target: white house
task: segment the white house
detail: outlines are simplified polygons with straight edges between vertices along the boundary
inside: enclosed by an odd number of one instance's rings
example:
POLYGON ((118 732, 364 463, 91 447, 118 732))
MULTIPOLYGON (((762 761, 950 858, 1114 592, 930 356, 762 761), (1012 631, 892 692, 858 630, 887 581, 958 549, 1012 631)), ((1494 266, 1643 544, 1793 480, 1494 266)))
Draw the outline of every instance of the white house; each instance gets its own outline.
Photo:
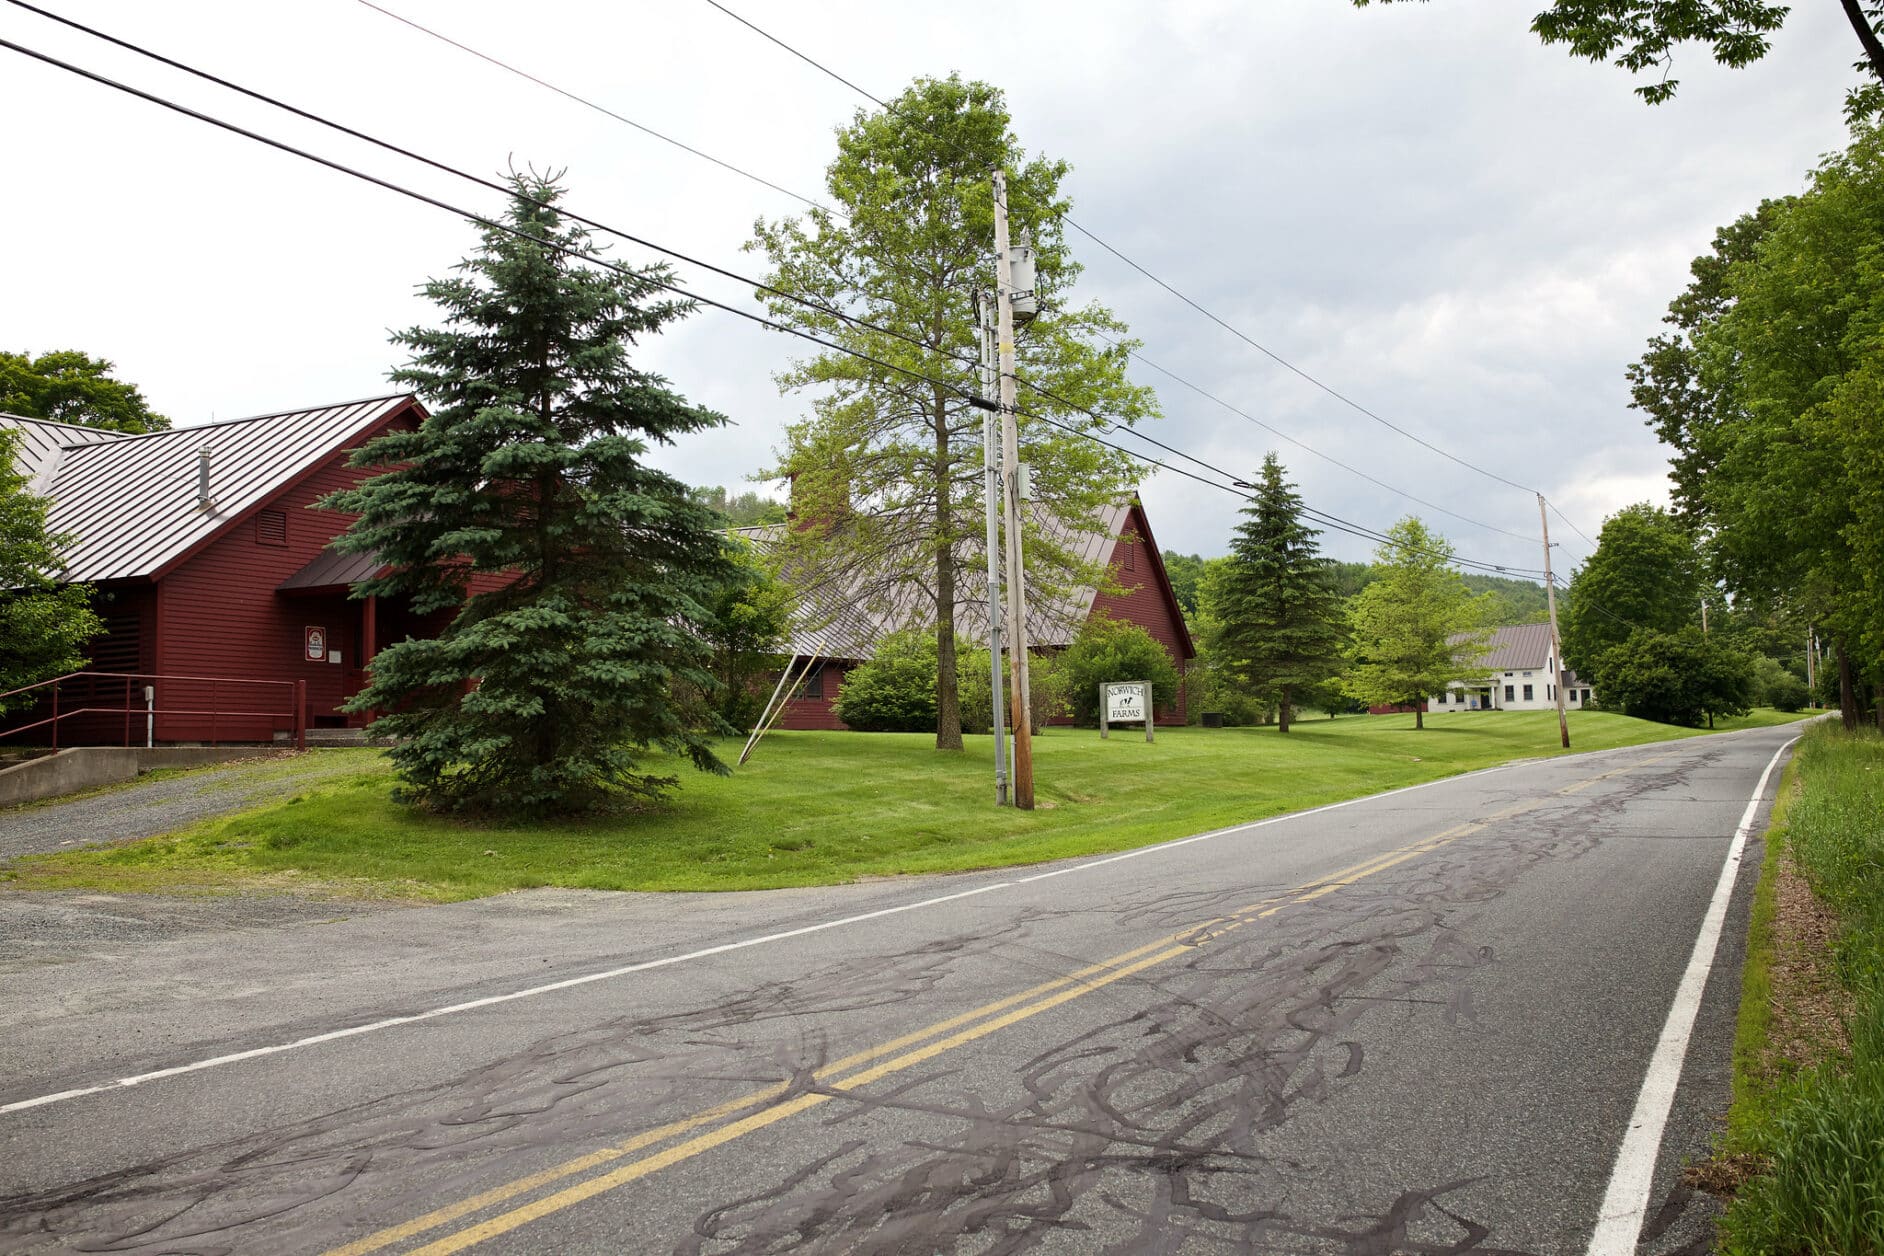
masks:
POLYGON ((1489 641, 1490 649, 1479 661, 1489 674, 1483 683, 1462 683, 1430 699, 1429 710, 1534 710, 1555 709, 1557 683, 1563 685, 1566 708, 1577 709, 1592 705, 1592 690, 1572 671, 1559 672, 1557 659, 1553 655, 1549 624, 1531 624, 1495 629, 1489 641))

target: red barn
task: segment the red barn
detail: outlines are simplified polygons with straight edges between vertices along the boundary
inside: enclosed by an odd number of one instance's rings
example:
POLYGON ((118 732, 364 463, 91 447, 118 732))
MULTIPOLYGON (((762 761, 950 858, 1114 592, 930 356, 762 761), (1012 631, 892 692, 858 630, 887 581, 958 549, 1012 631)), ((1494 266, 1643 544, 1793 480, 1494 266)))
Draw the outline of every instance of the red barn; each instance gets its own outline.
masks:
MULTIPOLYGON (((1093 531, 1057 529, 1056 540, 1080 562, 1109 568, 1115 590, 1091 584, 1073 589, 1050 605, 1030 605, 1029 641, 1036 650, 1053 651, 1069 645, 1081 625, 1097 614, 1139 625, 1164 646, 1182 676, 1196 652, 1142 505, 1135 495, 1102 511, 1093 531)), ((892 631, 933 623, 933 608, 925 595, 903 594, 885 608, 856 593, 856 581, 807 578, 802 582, 807 588, 789 647, 795 668, 815 658, 807 681, 786 704, 780 728, 844 730, 833 706, 844 675, 874 653, 876 643, 892 631)), ((985 604, 970 600, 957 608, 957 648, 987 647, 985 604)), ((982 552, 977 546, 959 568, 964 589, 980 590, 985 581, 982 552)), ((1157 713, 1160 723, 1184 723, 1186 695, 1182 686, 1176 703, 1157 713)), ((777 536, 775 527, 740 529, 750 539, 763 545, 777 536)))
MULTIPOLYGON (((28 476, 30 491, 51 499, 49 529, 72 537, 66 579, 93 584, 106 630, 89 648, 91 671, 171 677, 153 682, 156 741, 264 741, 294 725, 293 681, 305 681, 305 718, 312 728, 363 724, 338 708, 364 684, 364 669, 379 647, 439 626, 409 614, 397 599, 349 599, 350 585, 378 570, 371 556, 341 555, 328 548, 352 517, 314 508, 319 499, 370 474, 345 465, 349 453, 385 430, 420 424, 426 413, 413 396, 401 394, 134 436, 4 415, 0 426, 20 433, 15 465, 28 476)), ((67 681, 60 700, 100 707, 143 706, 142 683, 67 681)), ((142 742, 145 720, 97 715, 61 721, 59 741, 118 741, 129 724, 142 742)))

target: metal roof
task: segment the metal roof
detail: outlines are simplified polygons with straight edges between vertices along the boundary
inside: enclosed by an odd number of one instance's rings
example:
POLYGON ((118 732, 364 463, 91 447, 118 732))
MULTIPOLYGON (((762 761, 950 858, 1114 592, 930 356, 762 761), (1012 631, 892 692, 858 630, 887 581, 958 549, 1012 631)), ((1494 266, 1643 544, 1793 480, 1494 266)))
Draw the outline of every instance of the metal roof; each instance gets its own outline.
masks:
MULTIPOLYGON (((791 571, 785 577, 799 595, 788 648, 797 655, 842 659, 871 658, 880 639, 895 631, 928 627, 934 623, 934 602, 927 590, 902 581, 877 589, 868 571, 854 568, 836 572, 791 571)), ((1032 520, 1080 565, 1098 567, 1108 562, 1135 503, 1129 497, 1100 510, 1097 529, 1076 529, 1040 512, 1032 520)), ((1056 599, 1030 601, 1028 635, 1034 646, 1066 646, 1090 613, 1099 589, 1094 583, 1068 588, 1056 599)), ((986 638, 986 563, 978 536, 962 545, 958 558, 957 637, 972 643, 986 638)), ((790 524, 732 529, 733 533, 766 547, 777 544, 790 524)))
POLYGON ((21 438, 15 449, 14 467, 28 478, 27 491, 35 495, 46 495, 62 460, 64 447, 118 440, 128 435, 121 432, 0 413, 0 426, 18 432, 21 438))
POLYGON ((377 576, 385 567, 376 552, 358 553, 343 552, 328 546, 314 559, 284 580, 277 588, 283 592, 309 592, 351 587, 355 583, 377 576))
POLYGON ((1521 670, 1543 670, 1551 654, 1551 636, 1548 622, 1496 628, 1487 641, 1491 649, 1475 663, 1488 671, 1521 670))
POLYGON ((316 408, 250 417, 100 441, 81 438, 62 445, 49 487, 41 491, 52 499, 48 530, 75 536, 63 578, 76 582, 151 576, 260 504, 323 459, 344 448, 413 399, 407 393, 316 408), (211 450, 210 507, 198 503, 199 452, 211 450))

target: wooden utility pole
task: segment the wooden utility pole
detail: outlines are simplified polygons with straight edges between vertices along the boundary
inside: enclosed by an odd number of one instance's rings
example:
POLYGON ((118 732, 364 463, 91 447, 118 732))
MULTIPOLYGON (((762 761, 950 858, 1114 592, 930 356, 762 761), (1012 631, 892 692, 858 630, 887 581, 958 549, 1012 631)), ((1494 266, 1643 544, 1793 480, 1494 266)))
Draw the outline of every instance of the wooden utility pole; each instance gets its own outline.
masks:
POLYGON ((1709 634, 1709 626, 1707 601, 1704 594, 1700 600, 1701 618, 1704 636, 1709 634))
POLYGON ((1021 481, 1016 412, 1015 339, 1012 268, 1005 173, 997 168, 992 177, 995 226, 998 396, 1001 423, 1003 496, 1008 595, 1006 608, 1013 728, 1012 802, 1018 809, 1032 810, 1035 802, 1031 742, 1031 712, 1020 496, 1021 481))
POLYGON ((1544 551, 1544 567, 1551 634, 1551 644, 1553 660, 1552 685, 1559 722, 1562 748, 1569 749, 1571 744, 1567 724, 1564 689, 1565 668, 1563 662, 1552 571, 1546 504, 1543 494, 1539 493, 1537 499, 1539 507, 1544 551))

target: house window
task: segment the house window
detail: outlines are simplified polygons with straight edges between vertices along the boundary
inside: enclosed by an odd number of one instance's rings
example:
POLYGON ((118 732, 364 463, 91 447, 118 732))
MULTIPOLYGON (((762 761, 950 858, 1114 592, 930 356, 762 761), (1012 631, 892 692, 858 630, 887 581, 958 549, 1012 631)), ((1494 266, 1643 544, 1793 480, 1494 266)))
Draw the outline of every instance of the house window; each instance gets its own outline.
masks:
POLYGON ((1439 695, 1438 700, 1441 705, 1447 704, 1449 700, 1449 695, 1447 692, 1443 692, 1439 695))
POLYGON ((1534 696, 1533 685, 1526 683, 1523 687, 1523 699, 1526 701, 1532 701, 1534 696))
POLYGON ((1514 700, 1514 687, 1511 685, 1504 685, 1504 701, 1509 702, 1514 700))
POLYGON ((824 664, 817 664, 811 668, 805 682, 804 697, 809 698, 821 698, 825 697, 824 688, 824 664))
POLYGON ((1581 689, 1581 700, 1582 704, 1586 705, 1590 702, 1591 692, 1588 688, 1581 689))
POLYGON ((1547 695, 1548 699, 1554 702, 1556 697, 1555 689, 1555 685, 1547 685, 1547 695))
POLYGON ((287 535, 287 517, 285 511, 275 510, 264 510, 258 513, 256 520, 256 543, 261 545, 286 546, 288 542, 287 535))

